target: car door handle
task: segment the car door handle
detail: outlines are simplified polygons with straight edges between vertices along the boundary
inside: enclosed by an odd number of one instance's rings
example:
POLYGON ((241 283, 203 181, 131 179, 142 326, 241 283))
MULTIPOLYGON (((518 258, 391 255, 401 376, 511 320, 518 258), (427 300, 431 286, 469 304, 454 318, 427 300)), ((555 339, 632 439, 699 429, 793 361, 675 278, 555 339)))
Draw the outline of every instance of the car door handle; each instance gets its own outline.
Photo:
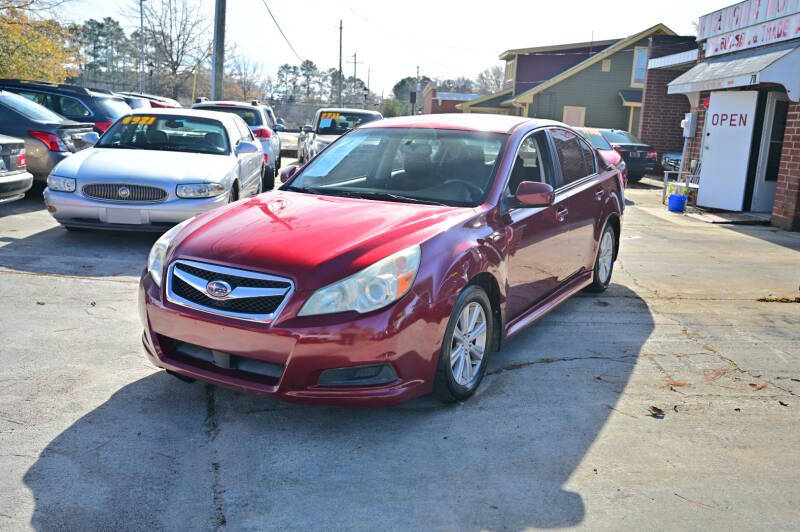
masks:
POLYGON ((559 222, 564 222, 566 219, 568 213, 568 209, 567 208, 562 206, 557 211, 557 218, 559 222))
POLYGON ((601 188, 602 189, 597 189, 595 192, 595 198, 599 201, 603 199, 604 194, 604 190, 601 188))

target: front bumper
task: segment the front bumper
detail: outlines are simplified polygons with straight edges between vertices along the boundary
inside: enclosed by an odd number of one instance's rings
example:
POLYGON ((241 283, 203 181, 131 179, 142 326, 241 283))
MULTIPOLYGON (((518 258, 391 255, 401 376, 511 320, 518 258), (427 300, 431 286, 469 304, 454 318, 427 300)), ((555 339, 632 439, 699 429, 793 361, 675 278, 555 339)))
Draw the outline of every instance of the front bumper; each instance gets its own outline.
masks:
POLYGON ((33 181, 33 175, 27 172, 21 172, 0 177, 0 203, 4 203, 22 198, 28 190, 32 187, 33 181))
POLYGON ((272 397, 289 402, 368 407, 390 406, 430 393, 448 313, 430 311, 427 296, 420 296, 413 290, 399 301, 385 309, 364 315, 333 315, 298 318, 293 315, 306 295, 295 293, 283 313, 289 317, 271 324, 246 321, 214 315, 164 302, 164 293, 145 271, 141 280, 139 294, 139 310, 144 329, 142 340, 147 357, 154 365, 182 376, 225 386, 243 392, 272 397), (368 387, 326 387, 317 385, 323 370, 390 363, 398 379, 392 382, 368 387), (224 356, 262 363, 279 369, 274 377, 263 377, 219 366, 214 362, 201 362, 183 356, 175 347, 184 343, 224 353, 224 356))
POLYGON ((54 218, 63 225, 73 227, 141 231, 163 231, 172 226, 196 215, 224 205, 228 202, 228 194, 202 199, 177 199, 171 198, 161 203, 128 203, 117 201, 101 201, 85 197, 78 192, 59 192, 45 188, 44 193, 44 201, 54 218))

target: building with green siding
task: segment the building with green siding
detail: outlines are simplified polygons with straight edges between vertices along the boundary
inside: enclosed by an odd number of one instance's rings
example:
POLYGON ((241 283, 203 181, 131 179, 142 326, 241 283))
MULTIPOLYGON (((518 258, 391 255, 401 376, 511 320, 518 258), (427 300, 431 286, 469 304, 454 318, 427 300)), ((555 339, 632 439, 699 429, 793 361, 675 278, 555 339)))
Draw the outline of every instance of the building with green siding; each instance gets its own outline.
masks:
POLYGON ((526 116, 558 120, 574 126, 587 126, 638 131, 638 122, 647 67, 647 52, 650 35, 676 35, 661 23, 639 33, 623 39, 508 50, 499 57, 506 61, 504 86, 501 91, 460 104, 459 109, 463 112, 480 112, 526 116))

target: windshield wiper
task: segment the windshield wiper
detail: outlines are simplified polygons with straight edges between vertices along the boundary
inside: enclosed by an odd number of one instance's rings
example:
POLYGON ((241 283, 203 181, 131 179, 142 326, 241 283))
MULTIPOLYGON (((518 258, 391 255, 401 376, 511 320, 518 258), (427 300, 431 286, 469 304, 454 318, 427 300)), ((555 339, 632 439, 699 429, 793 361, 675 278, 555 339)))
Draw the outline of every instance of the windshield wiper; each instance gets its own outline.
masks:
POLYGON ((395 201, 443 206, 448 206, 447 204, 429 199, 411 197, 387 192, 365 192, 363 193, 359 193, 359 197, 381 200, 395 201))

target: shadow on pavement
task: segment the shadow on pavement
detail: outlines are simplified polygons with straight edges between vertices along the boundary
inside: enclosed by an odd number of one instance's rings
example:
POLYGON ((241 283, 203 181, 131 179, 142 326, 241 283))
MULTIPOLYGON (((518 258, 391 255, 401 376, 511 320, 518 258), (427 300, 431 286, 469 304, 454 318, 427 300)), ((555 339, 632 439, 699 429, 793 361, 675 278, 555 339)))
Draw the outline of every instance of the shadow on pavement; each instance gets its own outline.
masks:
POLYGON ((51 441, 23 477, 36 502, 31 524, 38 529, 104 528, 169 529, 213 527, 272 529, 444 528, 465 530, 572 526, 582 522, 586 511, 582 496, 564 487, 599 434, 630 377, 640 351, 654 327, 648 305, 634 292, 618 285, 610 295, 573 298, 494 354, 488 373, 478 394, 463 404, 443 405, 427 397, 393 409, 365 410, 290 405, 199 383, 185 385, 161 371, 126 385, 51 441))
POLYGON ((717 224, 716 225, 749 237, 755 238, 783 247, 796 251, 800 251, 800 232, 791 232, 782 230, 775 227, 764 225, 717 224))

